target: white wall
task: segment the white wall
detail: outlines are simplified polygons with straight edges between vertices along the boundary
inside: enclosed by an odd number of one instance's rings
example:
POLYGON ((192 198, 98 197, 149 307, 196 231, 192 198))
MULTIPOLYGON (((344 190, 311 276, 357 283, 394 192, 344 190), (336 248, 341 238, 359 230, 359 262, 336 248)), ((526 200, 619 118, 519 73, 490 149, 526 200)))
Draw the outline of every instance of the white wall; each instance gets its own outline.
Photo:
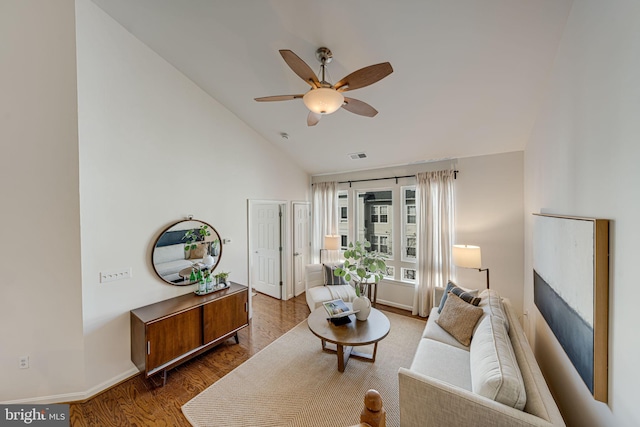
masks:
POLYGON ((222 236, 234 241, 225 247, 220 268, 231 272, 232 280, 247 284, 247 199, 309 200, 309 176, 256 133, 127 32, 88 0, 71 1, 11 0, 0 2, 0 43, 3 65, 0 69, 0 137, 2 141, 0 160, 3 236, 5 243, 0 250, 3 275, 0 303, 0 402, 57 402, 83 399, 136 372, 129 358, 129 309, 192 291, 192 287, 173 287, 157 279, 150 261, 152 243, 165 226, 190 214, 214 225, 222 236), (100 271, 132 267, 133 279, 99 284, 100 271), (19 356, 30 356, 30 369, 18 369, 19 356))
POLYGON ((637 34, 640 18, 640 2, 615 0, 605 2, 594 0, 575 0, 550 78, 548 97, 542 108, 525 152, 525 307, 532 315, 529 333, 538 360, 569 426, 640 426, 640 412, 637 395, 640 373, 637 363, 640 352, 640 336, 637 332, 638 306, 636 298, 629 296, 637 293, 638 259, 640 255, 637 240, 640 235, 640 200, 638 196, 640 185, 640 169, 637 164, 640 154, 640 87, 637 82, 640 74, 640 39, 637 34), (593 399, 534 305, 532 278, 532 211, 604 218, 612 220, 610 230, 609 375, 609 404, 597 402, 593 399))
POLYGON ((74 9, 74 1, 8 0, 0 2, 0 135, 0 219, 3 243, 0 247, 0 270, 3 274, 0 289, 0 401, 14 401, 31 397, 61 396, 61 400, 84 386, 82 324, 77 114, 74 9), (30 356, 30 369, 18 369, 19 356, 30 356))
MULTIPOLYGON (((455 183, 456 193, 456 243, 477 245, 482 248, 483 267, 490 269, 491 287, 512 301, 519 313, 522 306, 523 232, 524 223, 523 216, 523 151, 501 154, 462 158, 453 160, 331 175, 313 177, 313 182, 336 180, 340 181, 415 174, 417 172, 454 168, 460 170, 455 183)), ((413 303, 413 285, 392 281, 383 281, 379 287, 378 301, 402 308, 411 308, 413 303)), ((486 288, 486 273, 468 269, 456 269, 456 282, 462 286, 481 289, 486 288)), ((353 183, 353 188, 381 188, 395 184, 394 180, 363 183, 353 183)), ((415 185, 415 179, 404 178, 399 181, 399 185, 415 185)))
POLYGON ((177 287, 165 284, 157 278, 150 262, 153 241, 165 226, 190 214, 213 225, 223 238, 231 238, 233 242, 225 246, 219 269, 231 272, 231 280, 247 284, 248 274, 247 243, 247 199, 308 200, 308 175, 292 163, 276 149, 88 0, 79 0, 77 4, 80 182, 82 229, 82 257, 86 387, 102 388, 131 372, 129 326, 129 310, 177 295, 193 291, 193 287, 177 287), (99 271, 132 267, 133 279, 99 284, 99 271))

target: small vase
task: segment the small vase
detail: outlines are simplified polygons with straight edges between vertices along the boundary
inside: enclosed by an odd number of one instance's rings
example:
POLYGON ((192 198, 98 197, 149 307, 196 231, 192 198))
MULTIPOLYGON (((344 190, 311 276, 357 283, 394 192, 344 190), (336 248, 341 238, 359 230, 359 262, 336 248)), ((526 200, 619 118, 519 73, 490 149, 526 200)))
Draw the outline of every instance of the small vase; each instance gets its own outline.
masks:
POLYGON ((359 311, 355 315, 357 320, 362 321, 367 320, 371 310, 371 301, 365 296, 356 297, 353 301, 352 306, 354 311, 359 311))

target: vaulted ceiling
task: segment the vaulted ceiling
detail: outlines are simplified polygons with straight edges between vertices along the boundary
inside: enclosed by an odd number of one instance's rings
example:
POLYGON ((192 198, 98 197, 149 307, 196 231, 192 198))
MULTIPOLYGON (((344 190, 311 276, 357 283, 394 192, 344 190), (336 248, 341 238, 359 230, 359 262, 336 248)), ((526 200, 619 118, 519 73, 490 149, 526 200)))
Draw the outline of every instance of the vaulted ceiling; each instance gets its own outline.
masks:
POLYGON ((311 175, 400 165, 418 162, 522 150, 533 126, 572 0, 210 0, 92 0, 109 15, 274 145, 278 146, 311 175), (333 50, 333 60, 328 68, 331 83, 364 66, 389 61, 395 72, 373 85, 348 92, 348 96, 361 100, 378 109, 378 115, 372 118, 355 115, 343 109, 324 117, 316 127, 306 126, 307 110, 301 99, 258 104, 253 98, 272 95, 305 93, 310 87, 287 66, 277 50, 291 49, 315 71, 321 69, 314 52, 323 45, 333 50), (367 159, 351 160, 347 154, 365 151, 367 159))

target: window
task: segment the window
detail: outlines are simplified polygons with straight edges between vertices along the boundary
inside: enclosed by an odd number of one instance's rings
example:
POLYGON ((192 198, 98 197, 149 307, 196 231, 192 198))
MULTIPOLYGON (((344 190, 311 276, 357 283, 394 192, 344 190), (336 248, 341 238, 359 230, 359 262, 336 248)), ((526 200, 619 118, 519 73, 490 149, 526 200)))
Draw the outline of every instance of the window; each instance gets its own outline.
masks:
POLYGON ((346 230, 342 242, 343 246, 354 241, 368 241, 371 245, 371 249, 386 254, 387 269, 384 275, 385 279, 401 281, 415 285, 417 239, 417 215, 415 193, 415 185, 408 186, 392 185, 391 188, 376 188, 344 189, 344 195, 339 199, 340 217, 339 227, 344 227, 350 230, 350 237, 346 239, 346 230), (342 223, 343 215, 342 207, 346 207, 347 222, 342 223))
POLYGON ((371 249, 384 253, 392 260, 393 254, 393 195, 392 190, 386 189, 385 190, 365 191, 357 191, 357 196, 356 215, 357 219, 356 224, 356 235, 358 241, 369 241, 372 245, 371 249))
POLYGON ((416 209, 415 205, 407 205, 406 208, 407 208, 406 219, 407 224, 416 224, 416 209))
POLYGON ((374 235, 370 241, 371 245, 371 250, 380 252, 386 254, 391 255, 390 248, 390 241, 389 236, 385 235, 374 235))
POLYGON ((417 239, 416 211, 415 186, 401 187, 402 195, 402 207, 403 211, 402 234, 402 261, 416 263, 417 239))
POLYGON ((348 243, 349 239, 349 231, 348 200, 349 202, 348 192, 344 190, 340 190, 338 193, 338 204, 339 214, 338 233, 341 238, 341 250, 347 250, 348 243))
POLYGON ((372 205, 371 208, 371 223, 388 223, 388 206, 384 205, 372 205))
POLYGON ((405 250, 405 254, 406 258, 416 258, 416 237, 407 237, 406 242, 405 250))
POLYGON ((415 283, 416 273, 416 269, 412 268, 403 268, 401 269, 402 273, 402 280, 408 282, 415 283))

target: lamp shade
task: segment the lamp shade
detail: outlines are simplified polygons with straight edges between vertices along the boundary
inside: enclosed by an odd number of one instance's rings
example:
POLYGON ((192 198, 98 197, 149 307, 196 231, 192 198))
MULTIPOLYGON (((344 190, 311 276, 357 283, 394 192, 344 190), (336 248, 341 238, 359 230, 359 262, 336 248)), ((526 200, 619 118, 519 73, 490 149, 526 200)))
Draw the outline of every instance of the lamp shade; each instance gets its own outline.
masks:
POLYGON ((331 250, 339 250, 340 248, 340 236, 336 235, 326 235, 324 238, 324 249, 331 250))
POLYGON ((320 87, 322 88, 313 89, 309 90, 303 97, 303 102, 310 111, 320 114, 331 114, 340 108, 344 102, 344 96, 339 92, 334 89, 320 87))
POLYGON ((455 266, 459 267, 481 269, 481 250, 479 246, 465 245, 454 245, 452 249, 453 262, 455 266))

